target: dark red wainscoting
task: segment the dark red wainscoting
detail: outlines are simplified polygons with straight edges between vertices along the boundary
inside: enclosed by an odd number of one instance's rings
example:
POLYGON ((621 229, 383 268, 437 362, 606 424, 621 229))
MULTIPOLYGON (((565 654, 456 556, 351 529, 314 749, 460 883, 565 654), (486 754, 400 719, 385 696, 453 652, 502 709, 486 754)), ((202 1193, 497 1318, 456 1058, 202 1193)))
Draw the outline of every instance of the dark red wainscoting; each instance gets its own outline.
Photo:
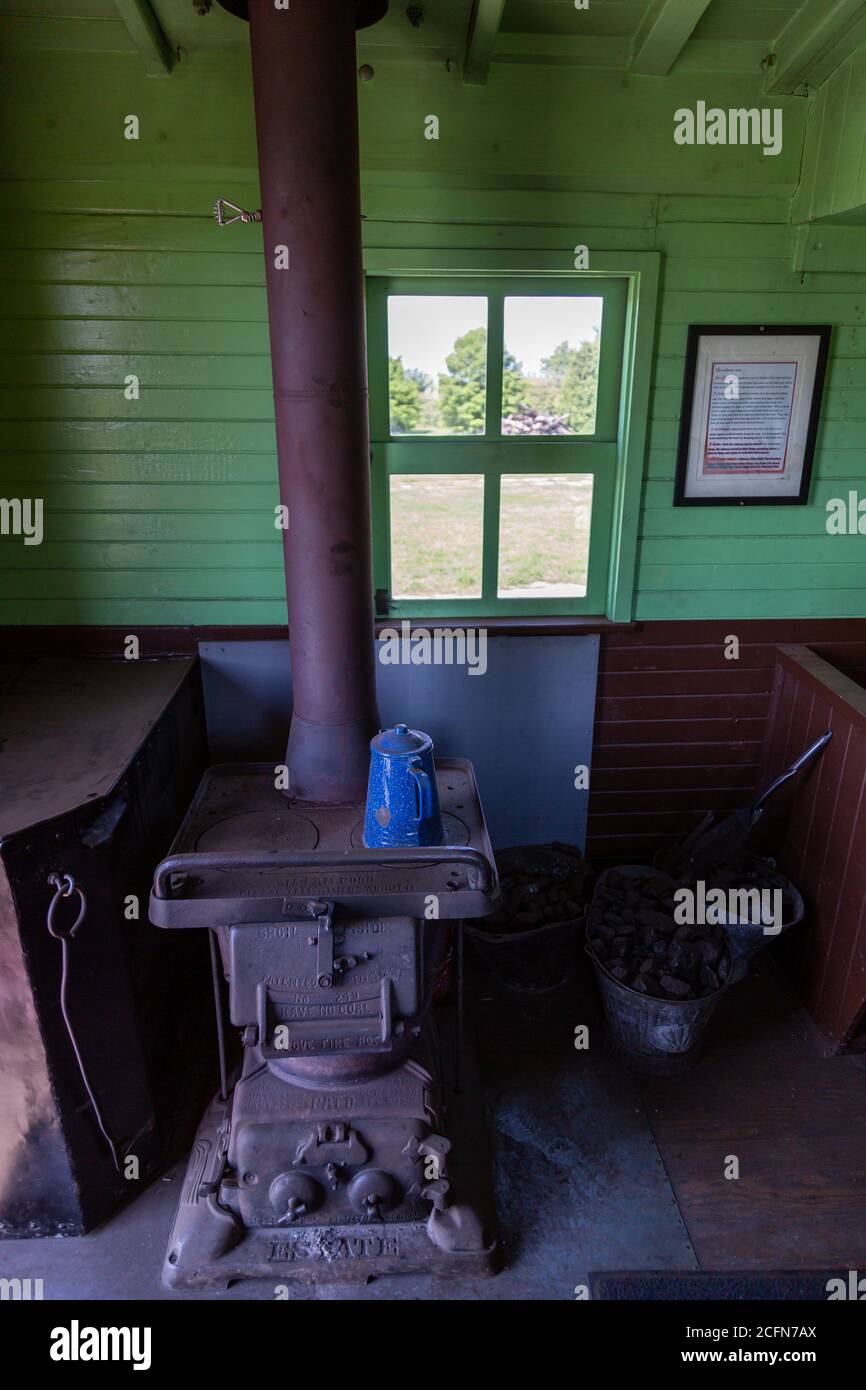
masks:
POLYGON ((866 620, 789 620, 781 621, 660 622, 602 631, 587 850, 592 859, 645 860, 662 842, 687 832, 706 811, 723 812, 746 804, 759 787, 764 739, 768 734, 777 645, 793 642, 807 645, 853 679, 866 681, 866 620), (725 640, 733 634, 739 638, 739 659, 725 660, 725 640))
POLYGON ((862 1025, 866 1011, 866 690, 804 646, 787 645, 778 652, 762 777, 771 780, 795 758, 800 750, 829 728, 834 736, 815 768, 803 777, 801 785, 788 802, 783 825, 773 826, 770 806, 764 835, 771 840, 781 867, 800 886, 810 910, 805 925, 780 944, 780 951, 803 999, 819 1026, 838 1045, 846 1044, 862 1025))

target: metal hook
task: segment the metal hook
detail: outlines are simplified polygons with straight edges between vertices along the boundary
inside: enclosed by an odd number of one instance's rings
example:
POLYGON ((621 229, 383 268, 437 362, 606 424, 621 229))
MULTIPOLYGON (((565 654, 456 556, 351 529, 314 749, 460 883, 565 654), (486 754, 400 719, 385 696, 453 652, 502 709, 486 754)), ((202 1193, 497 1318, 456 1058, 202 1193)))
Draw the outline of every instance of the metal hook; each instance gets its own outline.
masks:
POLYGON ((59 994, 60 1010, 85 1089, 99 1129, 109 1148, 115 1169, 120 1173, 121 1165, 118 1150, 107 1128, 95 1094, 90 1082, 68 1009, 67 996, 69 972, 69 942, 76 934, 86 914, 87 902, 85 894, 70 874, 51 873, 47 881, 56 891, 47 912, 46 924, 49 933, 61 942, 61 968, 59 994), (74 924, 64 933, 55 928, 53 920, 56 908, 61 899, 69 898, 73 893, 77 893, 80 900, 80 908, 74 924))
POLYGON ((223 228, 239 221, 246 224, 262 221, 262 210, 248 211, 243 209, 226 199, 218 198, 214 204, 214 215, 218 225, 223 228), (227 218, 223 215, 227 209, 237 215, 227 218))
POLYGON ((48 879, 48 883, 55 888, 55 894, 48 909, 46 923, 50 934, 57 939, 62 940, 74 937, 84 918, 87 906, 85 893, 75 882, 69 874, 61 874, 52 873, 48 879), (70 897, 76 891, 80 899, 80 907, 77 918, 72 926, 64 932, 57 930, 54 925, 54 916, 57 906, 62 899, 70 897))

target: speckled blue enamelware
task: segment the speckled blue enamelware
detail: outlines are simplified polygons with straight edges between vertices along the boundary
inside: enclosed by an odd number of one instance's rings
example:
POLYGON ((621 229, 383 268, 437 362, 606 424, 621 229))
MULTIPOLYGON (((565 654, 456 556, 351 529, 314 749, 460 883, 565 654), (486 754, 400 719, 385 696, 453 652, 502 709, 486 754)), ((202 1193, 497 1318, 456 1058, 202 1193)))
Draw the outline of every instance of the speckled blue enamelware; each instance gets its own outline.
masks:
POLYGON ((390 847, 443 844, 444 835, 436 782, 432 739, 423 732, 409 729, 405 724, 398 724, 392 728, 382 731, 371 742, 371 757, 364 827, 364 844, 368 847, 390 847))

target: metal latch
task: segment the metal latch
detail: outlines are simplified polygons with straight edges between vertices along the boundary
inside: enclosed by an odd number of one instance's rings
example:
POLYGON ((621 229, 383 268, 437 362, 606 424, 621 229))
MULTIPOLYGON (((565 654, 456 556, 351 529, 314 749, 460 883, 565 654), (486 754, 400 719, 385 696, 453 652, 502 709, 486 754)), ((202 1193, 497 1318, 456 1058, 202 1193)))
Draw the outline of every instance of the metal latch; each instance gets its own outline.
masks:
POLYGON ((317 927, 316 945, 317 949, 317 964, 316 969, 317 983, 320 988, 329 988, 333 984, 334 962, 333 903, 311 905, 311 910, 316 913, 317 927))
POLYGON ((344 1122, 321 1123, 298 1144, 293 1166, 322 1166, 333 1164, 338 1168, 349 1166, 360 1167, 369 1161, 370 1151, 350 1125, 344 1122))

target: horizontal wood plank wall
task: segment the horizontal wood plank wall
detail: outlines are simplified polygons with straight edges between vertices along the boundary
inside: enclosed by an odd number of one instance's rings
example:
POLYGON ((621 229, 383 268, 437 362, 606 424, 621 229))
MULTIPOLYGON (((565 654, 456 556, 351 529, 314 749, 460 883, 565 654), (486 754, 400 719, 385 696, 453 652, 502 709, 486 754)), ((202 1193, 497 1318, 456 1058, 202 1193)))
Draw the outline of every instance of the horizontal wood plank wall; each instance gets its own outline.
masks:
MULTIPOLYGON (((513 251, 529 269, 571 268, 575 242, 611 250, 660 250, 663 266, 634 616, 640 619, 866 615, 866 582, 861 537, 826 535, 824 505, 861 477, 866 410, 866 228, 822 228, 820 267, 805 274, 793 265, 798 234, 788 221, 799 170, 808 101, 784 96, 784 152, 770 160, 751 147, 684 148, 672 141, 672 112, 707 94, 707 73, 624 81, 618 72, 497 63, 485 88, 469 88, 439 62, 396 62, 378 54, 374 80, 360 84, 366 247, 395 249, 415 269, 428 251, 513 251), (671 503, 686 333, 690 321, 831 322, 836 326, 812 501, 806 508, 673 508, 671 503), (441 140, 422 139, 426 112, 441 114, 441 140), (836 234, 845 238, 845 260, 835 258, 836 234)), ((260 227, 216 228, 209 211, 217 194, 258 207, 248 61, 233 20, 213 12, 231 46, 223 55, 196 51, 196 18, 189 19, 189 53, 163 82, 146 78, 137 55, 117 52, 16 51, 0 92, 6 136, 0 160, 0 222, 7 345, 0 354, 1 496, 43 497, 47 523, 44 544, 25 548, 17 537, 0 537, 0 623, 272 624, 285 619, 280 543, 272 521, 277 490, 260 227), (122 137, 127 112, 140 116, 139 140, 122 137), (140 398, 127 401, 123 385, 130 374, 140 378, 140 398)), ((713 73, 713 100, 740 107, 759 100, 761 73, 713 73)))
POLYGON ((790 797, 783 835, 766 828, 781 866, 803 892, 810 909, 805 927, 797 929, 790 942, 781 943, 804 1002, 824 1032, 837 1044, 845 1044, 862 1025, 866 1011, 866 690, 806 646, 785 645, 777 653, 771 709, 761 776, 769 782, 789 765, 802 749, 829 728, 834 736, 813 772, 804 779, 800 792, 790 797))
POLYGON ((648 858, 664 841, 687 833, 706 811, 722 812, 746 805, 760 786, 763 743, 768 733, 778 643, 805 642, 853 679, 866 683, 866 620, 864 621, 648 623, 633 629, 602 632, 587 848, 589 856, 600 859, 648 858), (739 638, 739 659, 725 659, 725 641, 731 634, 739 638))

